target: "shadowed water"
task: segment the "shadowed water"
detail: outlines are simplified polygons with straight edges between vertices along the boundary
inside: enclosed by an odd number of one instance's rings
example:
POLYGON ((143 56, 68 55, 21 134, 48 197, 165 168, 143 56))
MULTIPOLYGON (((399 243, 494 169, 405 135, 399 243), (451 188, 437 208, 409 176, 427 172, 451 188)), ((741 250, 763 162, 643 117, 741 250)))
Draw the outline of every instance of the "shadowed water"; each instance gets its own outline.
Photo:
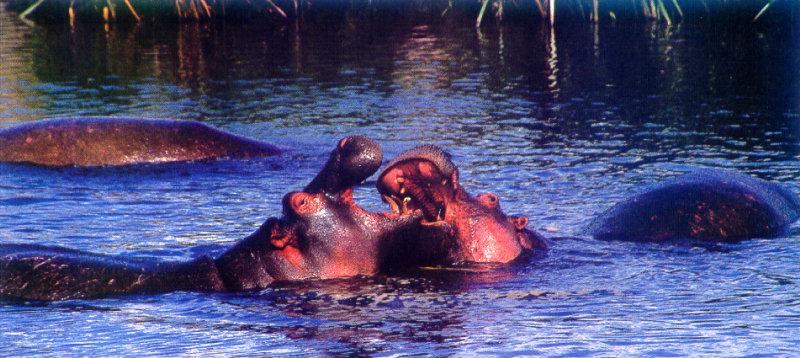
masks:
MULTIPOLYGON (((433 143, 451 150, 469 192, 491 191, 501 196, 506 212, 529 215, 532 227, 555 239, 548 254, 516 267, 462 270, 425 270, 413 277, 381 277, 284 285, 257 292, 234 294, 179 293, 51 303, 0 302, 0 353, 32 355, 66 353, 86 355, 201 354, 277 355, 364 354, 694 355, 799 354, 800 303, 799 227, 783 238, 704 246, 602 242, 585 237, 581 229, 596 215, 638 189, 696 166, 732 169, 782 183, 800 193, 800 47, 797 27, 660 26, 653 24, 564 25, 554 30, 539 25, 476 29, 451 18, 426 23, 407 19, 310 21, 302 26, 270 27, 253 25, 173 25, 28 27, 0 9, 0 126, 44 118, 86 115, 110 115, 198 120, 288 149, 284 156, 265 159, 86 169, 56 169, 0 164, 0 242, 52 244, 117 255, 179 259, 218 253, 256 229, 267 217, 279 214, 282 194, 302 188, 316 174, 339 137, 362 133, 380 142, 389 158, 419 143, 433 143)), ((357 200, 371 210, 387 210, 370 181, 356 191, 357 200)))

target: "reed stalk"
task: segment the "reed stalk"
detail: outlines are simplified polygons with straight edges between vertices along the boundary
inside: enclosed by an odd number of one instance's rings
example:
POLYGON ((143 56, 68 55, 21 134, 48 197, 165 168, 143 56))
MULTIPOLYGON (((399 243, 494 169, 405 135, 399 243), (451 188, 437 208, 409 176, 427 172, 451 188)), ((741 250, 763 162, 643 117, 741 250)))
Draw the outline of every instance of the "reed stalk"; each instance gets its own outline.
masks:
POLYGON ((141 17, 138 14, 129 0, 124 0, 125 5, 127 6, 129 10, 136 20, 137 21, 141 21, 141 17))
POLYGON ((489 4, 490 0, 481 0, 484 2, 483 3, 477 17, 476 22, 476 27, 480 27, 482 22, 483 17, 489 4))
POLYGON ((671 25, 672 23, 671 19, 664 5, 663 0, 657 0, 658 2, 658 8, 660 13, 663 17, 667 25, 671 25))
POLYGON ((684 15, 682 10, 677 0, 672 0, 673 5, 681 18, 685 16, 684 15))
POLYGON ((756 15, 753 19, 752 22, 756 22, 767 10, 776 0, 772 0, 765 4, 764 6, 756 15))
POLYGON ((44 2, 44 0, 38 0, 33 3, 18 16, 22 19, 24 19, 30 14, 44 2))

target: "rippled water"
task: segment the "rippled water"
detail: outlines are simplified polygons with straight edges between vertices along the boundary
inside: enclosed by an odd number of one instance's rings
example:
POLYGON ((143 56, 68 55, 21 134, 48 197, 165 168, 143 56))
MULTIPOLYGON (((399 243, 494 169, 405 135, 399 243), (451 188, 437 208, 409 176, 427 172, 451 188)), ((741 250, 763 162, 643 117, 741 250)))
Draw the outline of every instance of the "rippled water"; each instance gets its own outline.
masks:
MULTIPOLYGON (((524 265, 485 272, 422 271, 417 277, 381 277, 288 285, 242 294, 177 293, 51 303, 0 302, 0 354, 75 354, 93 355, 190 354, 380 354, 689 355, 798 354, 800 323, 800 227, 787 237, 705 247, 594 241, 581 232, 592 217, 642 187, 697 166, 722 167, 781 182, 800 193, 800 45, 797 27, 660 26, 652 24, 564 25, 553 31, 546 27, 517 25, 476 31, 469 23, 451 19, 427 22, 393 18, 375 22, 345 18, 284 27, 245 25, 141 25, 129 27, 28 27, 0 9, 0 126, 51 117, 102 115, 194 119, 287 148, 286 155, 271 159, 93 169, 50 169, 0 164, 0 241, 52 244, 112 254, 179 259, 218 253, 256 229, 266 217, 279 214, 282 194, 303 187, 321 166, 338 138, 361 133, 380 142, 389 158, 418 143, 435 143, 452 151, 470 192, 493 191, 502 197, 507 212, 529 215, 533 227, 556 239, 547 255, 524 265)), ((356 192, 358 201, 372 210, 386 210, 370 182, 356 192)))

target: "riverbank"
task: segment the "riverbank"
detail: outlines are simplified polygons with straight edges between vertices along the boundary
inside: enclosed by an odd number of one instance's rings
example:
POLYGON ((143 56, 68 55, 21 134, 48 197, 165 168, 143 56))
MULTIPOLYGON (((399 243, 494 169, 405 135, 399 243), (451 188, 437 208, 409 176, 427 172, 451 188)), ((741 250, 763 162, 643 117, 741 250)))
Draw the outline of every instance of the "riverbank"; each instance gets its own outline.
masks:
POLYGON ((366 16, 399 16, 414 18, 455 16, 469 18, 478 26, 506 22, 545 22, 552 23, 582 21, 587 22, 654 21, 670 24, 684 21, 771 22, 797 19, 800 12, 800 3, 789 0, 607 0, 419 0, 415 1, 369 0, 338 1, 334 0, 271 0, 255 1, 233 0, 186 0, 164 1, 139 0, 11 0, 5 4, 24 19, 38 23, 47 22, 125 22, 160 21, 264 21, 277 23, 310 17, 356 18, 366 16))

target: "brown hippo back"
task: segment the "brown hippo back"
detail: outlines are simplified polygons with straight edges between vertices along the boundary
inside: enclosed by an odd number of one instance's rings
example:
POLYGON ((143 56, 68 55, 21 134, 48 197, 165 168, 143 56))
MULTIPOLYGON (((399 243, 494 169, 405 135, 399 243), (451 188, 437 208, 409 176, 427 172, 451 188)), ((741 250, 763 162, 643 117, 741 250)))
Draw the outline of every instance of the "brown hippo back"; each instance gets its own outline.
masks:
POLYGON ((129 118, 75 118, 32 122, 0 130, 0 162, 30 163, 49 166, 99 166, 198 160, 224 158, 247 158, 268 156, 278 154, 279 150, 274 146, 221 131, 199 122, 192 121, 148 120, 129 118))

